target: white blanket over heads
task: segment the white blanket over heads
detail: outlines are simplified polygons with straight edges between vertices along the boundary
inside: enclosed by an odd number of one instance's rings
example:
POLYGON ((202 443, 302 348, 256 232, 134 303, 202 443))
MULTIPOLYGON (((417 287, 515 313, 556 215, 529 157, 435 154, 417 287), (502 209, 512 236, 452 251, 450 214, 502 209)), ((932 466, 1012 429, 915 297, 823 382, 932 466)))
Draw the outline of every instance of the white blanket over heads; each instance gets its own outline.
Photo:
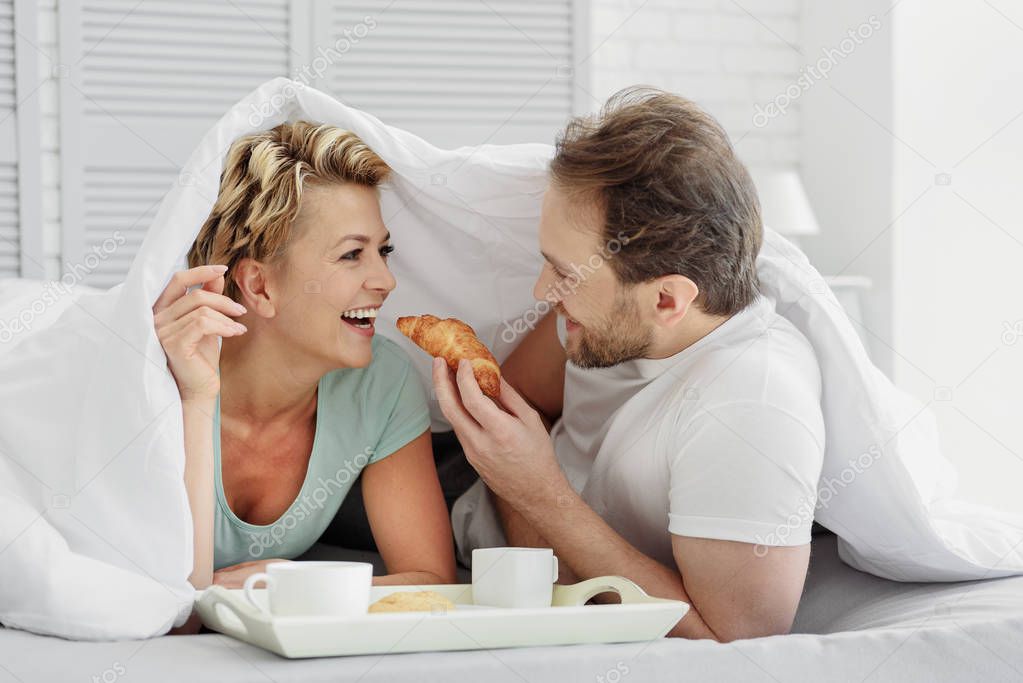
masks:
MULTIPOLYGON (((0 323, 41 308, 29 330, 5 335, 0 349, 0 620, 7 626, 86 640, 156 636, 185 621, 194 593, 187 580, 192 564, 191 519, 183 482, 184 455, 180 401, 152 323, 151 307, 184 257, 215 200, 225 153, 237 137, 299 119, 340 125, 360 135, 394 170, 394 179, 382 189, 382 213, 398 249, 391 263, 399 285, 382 308, 378 330, 404 346, 429 385, 429 358, 393 329, 396 316, 426 312, 466 319, 502 361, 538 314, 531 290, 540 265, 536 227, 552 147, 542 144, 479 147, 445 151, 294 81, 275 78, 238 103, 207 133, 163 202, 124 283, 106 292, 82 292, 54 303, 35 290, 2 299, 0 323)), ((842 558, 859 569, 899 580, 951 580, 999 576, 1023 571, 1023 522, 947 499, 952 472, 939 453, 933 422, 871 365, 855 332, 819 276, 797 249, 769 229, 759 265, 763 291, 815 345, 823 372, 827 446, 822 486, 834 492, 822 495, 816 518, 842 536, 842 558)), ((434 404, 434 429, 447 428, 434 404)))

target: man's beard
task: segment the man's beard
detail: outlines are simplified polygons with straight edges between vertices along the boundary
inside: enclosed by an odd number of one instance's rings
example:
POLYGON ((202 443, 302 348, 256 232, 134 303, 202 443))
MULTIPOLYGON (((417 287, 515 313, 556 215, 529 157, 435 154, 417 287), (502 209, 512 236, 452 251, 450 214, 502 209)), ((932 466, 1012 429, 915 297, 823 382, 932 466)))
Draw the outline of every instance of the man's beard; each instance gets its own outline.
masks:
POLYGON ((578 338, 572 349, 567 352, 568 360, 580 368, 600 368, 611 367, 636 358, 645 357, 652 343, 652 332, 643 322, 639 313, 639 309, 634 299, 619 293, 612 311, 599 327, 582 327, 577 331, 578 338))

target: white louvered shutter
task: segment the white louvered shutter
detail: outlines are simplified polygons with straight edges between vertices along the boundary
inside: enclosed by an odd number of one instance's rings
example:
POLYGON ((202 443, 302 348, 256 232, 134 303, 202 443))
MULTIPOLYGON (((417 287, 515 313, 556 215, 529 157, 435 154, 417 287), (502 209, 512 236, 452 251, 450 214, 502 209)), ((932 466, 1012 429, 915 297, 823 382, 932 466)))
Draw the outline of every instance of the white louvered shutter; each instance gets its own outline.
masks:
POLYGON ((62 88, 62 197, 65 263, 99 249, 104 256, 84 281, 93 286, 110 286, 122 281, 161 200, 205 131, 235 102, 268 78, 290 75, 292 66, 290 4, 287 0, 79 0, 60 3, 62 55, 79 55, 65 61, 74 65, 62 88), (107 255, 118 232, 126 243, 107 255))
POLYGON ((328 0, 314 4, 313 61, 318 57, 325 68, 313 71, 318 85, 348 104, 367 110, 385 122, 412 131, 442 148, 484 143, 549 142, 573 110, 574 88, 583 60, 579 12, 583 3, 570 0, 328 0))
POLYGON ((39 142, 38 127, 39 110, 37 93, 40 83, 36 53, 36 4, 23 0, 0 0, 0 277, 44 277, 40 212, 39 142))
POLYGON ((62 253, 65 271, 86 272, 85 283, 106 287, 121 282, 161 199, 204 132, 234 102, 264 80, 281 75, 297 77, 391 123, 410 130, 445 148, 466 144, 550 141, 580 100, 579 83, 585 83, 583 0, 214 0, 59 0, 61 60, 68 71, 60 83, 62 253), (126 242, 107 254, 119 236, 126 242))
POLYGON ((16 121, 15 55, 14 8, 13 0, 0 1, 0 116, 2 120, 0 124, 0 278, 19 276, 21 244, 19 235, 17 165, 18 153, 16 121))

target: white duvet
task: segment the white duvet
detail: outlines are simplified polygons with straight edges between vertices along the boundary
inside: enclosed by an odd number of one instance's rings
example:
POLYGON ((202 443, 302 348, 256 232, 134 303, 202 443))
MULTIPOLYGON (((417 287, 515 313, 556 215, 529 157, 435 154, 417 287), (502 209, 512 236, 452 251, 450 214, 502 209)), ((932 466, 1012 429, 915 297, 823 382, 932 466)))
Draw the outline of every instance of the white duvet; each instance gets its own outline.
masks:
MULTIPOLYGON (((536 229, 550 145, 485 146, 446 151, 288 79, 275 79, 260 87, 228 112, 203 139, 162 204, 124 284, 105 292, 83 292, 54 302, 36 286, 9 282, 0 288, 0 323, 30 314, 32 330, 0 336, 0 619, 7 626, 72 638, 93 639, 138 638, 162 634, 186 619, 194 593, 187 580, 192 563, 190 515, 182 479, 184 459, 180 403, 152 324, 150 307, 182 260, 215 199, 224 152, 238 136, 298 118, 330 123, 354 130, 394 168, 396 178, 382 192, 383 215, 399 247, 392 264, 399 285, 383 308, 379 330, 407 348, 428 384, 428 359, 392 328, 396 315, 426 312, 466 319, 503 360, 516 340, 507 327, 532 308, 532 284, 540 265, 536 229)), ((941 456, 932 419, 872 366, 853 328, 815 270, 795 247, 769 229, 759 263, 762 289, 815 346, 823 372, 827 447, 817 519, 841 536, 840 556, 852 566, 887 578, 924 581, 981 578, 1023 573, 1023 520, 951 499, 954 473, 941 456)), ((446 428, 435 411, 434 429, 446 428)))

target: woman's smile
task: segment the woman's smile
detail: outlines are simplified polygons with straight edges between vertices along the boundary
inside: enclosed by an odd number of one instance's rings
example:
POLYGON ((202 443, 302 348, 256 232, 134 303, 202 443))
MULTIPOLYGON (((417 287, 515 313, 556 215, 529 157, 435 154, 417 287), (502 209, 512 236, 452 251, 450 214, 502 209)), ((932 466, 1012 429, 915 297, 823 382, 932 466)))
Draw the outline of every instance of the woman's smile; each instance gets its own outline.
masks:
POLYGON ((377 316, 380 305, 351 309, 342 313, 341 318, 344 323, 355 332, 366 337, 372 337, 375 332, 375 319, 377 316))

